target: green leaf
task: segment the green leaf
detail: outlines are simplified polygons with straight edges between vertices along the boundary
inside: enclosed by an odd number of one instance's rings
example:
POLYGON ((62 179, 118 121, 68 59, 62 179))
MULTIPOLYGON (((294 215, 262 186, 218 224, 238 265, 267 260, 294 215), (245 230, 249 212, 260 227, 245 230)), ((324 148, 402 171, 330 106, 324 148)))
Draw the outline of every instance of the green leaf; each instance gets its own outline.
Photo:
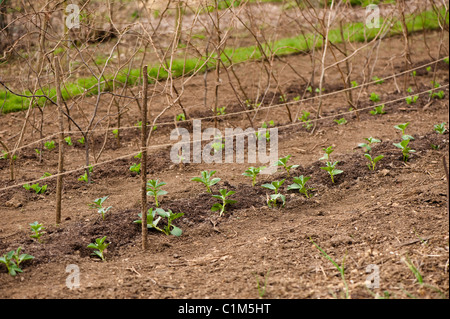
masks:
POLYGON ((384 158, 384 155, 380 155, 374 159, 373 162, 376 163, 380 160, 384 158))
POLYGON ((214 178, 216 179, 212 179, 210 183, 210 186, 212 186, 216 184, 222 180, 219 178, 214 178))
POLYGON ((275 190, 277 189, 274 185, 270 184, 264 184, 260 187, 266 188, 271 190, 275 190))
POLYGON ((87 248, 94 249, 98 249, 98 248, 97 244, 91 243, 87 246, 87 248))
POLYGON ((167 195, 169 193, 167 191, 163 190, 158 190, 156 195, 159 196, 167 195))
POLYGON ((303 188, 304 187, 296 183, 293 184, 289 185, 287 189, 288 190, 298 190, 303 188))
POLYGON ((219 203, 216 203, 212 206, 211 211, 213 211, 213 212, 222 210, 223 206, 223 205, 219 203))
POLYGON ((171 231, 170 232, 172 235, 178 237, 182 235, 182 230, 179 228, 175 226, 171 226, 173 227, 171 231))

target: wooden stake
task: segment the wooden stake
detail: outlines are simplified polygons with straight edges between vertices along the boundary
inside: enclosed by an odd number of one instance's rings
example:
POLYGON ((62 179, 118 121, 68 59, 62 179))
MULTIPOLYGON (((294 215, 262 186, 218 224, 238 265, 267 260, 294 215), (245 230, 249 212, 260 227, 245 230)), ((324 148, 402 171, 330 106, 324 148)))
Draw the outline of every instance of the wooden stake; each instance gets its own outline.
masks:
POLYGON ((446 157, 444 155, 443 157, 443 162, 444 170, 447 182, 447 211, 449 216, 450 214, 450 205, 449 201, 450 197, 450 185, 449 176, 449 172, 446 161, 446 157))
POLYGON ((58 226, 61 222, 62 195, 62 190, 64 165, 64 125, 62 107, 63 103, 63 99, 61 91, 61 83, 60 64, 59 57, 55 56, 54 60, 55 74, 55 78, 57 95, 58 115, 58 119, 60 130, 58 143, 59 143, 58 171, 56 191, 56 223, 58 226))
POLYGON ((141 118, 142 122, 141 139, 141 187, 142 213, 142 246, 143 250, 148 250, 148 240, 147 217, 147 194, 146 190, 147 178, 147 125, 148 83, 148 67, 144 65, 143 70, 143 97, 142 114, 141 118))

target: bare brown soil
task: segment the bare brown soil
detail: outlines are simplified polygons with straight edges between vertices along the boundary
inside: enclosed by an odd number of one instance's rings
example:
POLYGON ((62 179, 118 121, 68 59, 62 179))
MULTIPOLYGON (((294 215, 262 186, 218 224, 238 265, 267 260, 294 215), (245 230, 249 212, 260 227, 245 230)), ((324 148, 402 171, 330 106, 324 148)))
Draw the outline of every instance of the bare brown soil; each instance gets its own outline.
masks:
MULTIPOLYGON (((150 251, 141 252, 140 226, 133 223, 140 209, 140 178, 129 171, 129 166, 139 161, 131 157, 94 168, 92 185, 78 181, 81 170, 64 178, 63 224, 54 226, 55 196, 55 180, 48 181, 49 189, 45 195, 36 195, 20 187, 0 192, 0 254, 21 247, 36 258, 23 264, 23 273, 14 278, 8 275, 4 266, 0 264, 0 298, 257 298, 256 276, 262 277, 269 272, 266 298, 330 298, 343 296, 344 286, 338 272, 313 244, 311 239, 339 263, 345 258, 345 273, 351 299, 372 298, 387 291, 392 298, 448 298, 449 222, 446 207, 447 197, 442 158, 449 151, 449 134, 439 135, 432 128, 436 124, 448 121, 448 99, 428 101, 428 95, 422 95, 417 103, 410 106, 404 101, 386 105, 386 114, 374 116, 363 110, 358 121, 353 113, 346 115, 347 125, 337 125, 332 119, 348 109, 344 94, 324 99, 323 118, 313 135, 300 125, 280 129, 279 156, 293 155, 290 163, 300 165, 291 175, 311 176, 312 198, 308 199, 298 193, 285 189, 293 180, 280 170, 274 176, 260 176, 256 187, 251 187, 250 180, 242 175, 249 164, 187 164, 181 169, 170 161, 169 148, 153 149, 149 156, 149 177, 166 182, 167 195, 162 198, 162 207, 186 215, 175 223, 184 230, 180 238, 149 231, 150 251), (233 198, 237 201, 222 218, 209 210, 216 201, 206 194, 202 185, 189 181, 201 171, 214 169, 222 180, 213 190, 216 194, 220 188, 237 191, 233 198), (264 183, 287 178, 283 192, 288 198, 284 209, 269 209, 266 204, 267 191, 260 186, 264 183), (373 153, 386 155, 374 172, 369 171, 362 150, 356 146, 371 135, 383 142, 373 147, 373 153), (401 153, 393 144, 400 141, 400 135, 393 125, 411 122, 406 132, 416 139, 409 145, 416 151, 407 163, 402 162, 401 153), (323 154, 322 148, 334 145, 333 158, 344 172, 332 184, 319 159, 323 154), (107 262, 99 262, 85 246, 104 235, 111 244, 106 253, 107 262), (70 290, 66 286, 66 267, 70 264, 79 265, 81 272, 80 289, 70 290), (87 205, 95 199, 109 194, 107 205, 114 207, 104 220, 87 205), (378 265, 380 270, 380 289, 368 290, 365 285, 368 265, 378 265), (29 222, 42 222, 46 228, 42 244, 30 239, 29 222), (403 260, 408 259, 419 269, 426 285, 421 285, 403 260)), ((18 183, 38 178, 45 172, 55 173, 57 168, 57 151, 46 151, 40 165, 32 145, 20 151, 16 166, 18 183)), ((121 147, 117 146, 110 132, 101 162, 139 150, 139 129, 124 130, 121 147)), ((212 115, 201 105, 203 97, 203 76, 190 83, 183 101, 192 117, 212 115)), ((398 38, 384 40, 377 63, 380 77, 392 75, 387 59, 402 52, 403 44, 398 38)), ((406 94, 397 92, 392 79, 383 84, 371 86, 363 92, 359 108, 370 107, 372 102, 366 102, 371 92, 379 92, 382 102, 397 99, 406 94)), ((283 62, 277 61, 277 72, 283 75, 283 85, 289 100, 303 93, 304 84, 283 62)), ((13 140, 22 125, 23 113, 0 116, 0 132, 4 138, 13 140)), ((254 123, 273 120, 278 127, 289 123, 284 108, 262 108, 254 123)), ((84 166, 84 148, 75 141, 75 146, 67 148, 66 169, 71 170, 84 166)), ((259 64, 252 63, 236 69, 250 95, 259 64)), ((240 110, 232 90, 225 85, 219 96, 228 113, 240 110)), ((414 35, 414 62, 418 65, 430 62, 420 42, 422 35, 414 35)), ((172 126, 159 126, 152 138, 152 144, 167 144, 172 126)), ((249 127, 245 115, 224 118, 219 127, 249 127)), ((337 71, 326 78, 326 93, 343 89, 337 71)), ((431 74, 422 70, 417 72, 418 92, 430 88, 431 74)), ((0 188, 10 186, 8 162, 0 159, 0 188)), ((310 63, 309 57, 298 55, 285 58, 299 70, 310 63)), ((438 65, 437 81, 442 85, 448 85, 448 64, 438 65)), ((46 135, 57 131, 55 115, 49 110, 46 117, 46 135)), ((151 114, 155 117, 165 106, 158 97, 151 103, 151 114)), ((300 109, 312 111, 318 106, 315 100, 301 104, 300 109)), ((126 125, 133 126, 137 121, 137 110, 131 110, 126 125)), ((395 72, 404 71, 404 58, 394 59, 395 72)), ((103 141, 103 135, 99 133, 92 138, 97 152, 103 141)), ((363 64, 363 58, 354 60, 356 81, 363 64)), ((161 122, 170 121, 180 110, 169 110, 161 122)), ((25 145, 38 137, 27 134, 25 145)), ((204 128, 214 123, 203 121, 204 128)), ((278 100, 275 89, 271 94, 278 100)), ((439 36, 433 33, 433 42, 439 36)))

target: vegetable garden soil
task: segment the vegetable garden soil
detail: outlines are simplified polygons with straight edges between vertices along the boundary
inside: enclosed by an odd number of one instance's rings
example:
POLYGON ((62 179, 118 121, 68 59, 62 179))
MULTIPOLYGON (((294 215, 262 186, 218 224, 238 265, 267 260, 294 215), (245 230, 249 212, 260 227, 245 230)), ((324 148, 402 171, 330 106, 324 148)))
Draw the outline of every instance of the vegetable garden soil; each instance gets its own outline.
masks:
MULTIPOLYGON (((337 116, 349 110, 343 93, 324 99, 322 119, 312 134, 300 125, 282 127, 289 124, 285 108, 267 108, 271 99, 266 99, 254 123, 273 120, 279 128, 279 157, 293 155, 288 164, 300 164, 290 176, 311 176, 312 197, 307 199, 297 192, 285 190, 293 180, 280 170, 274 176, 258 176, 257 187, 251 187, 251 180, 241 175, 251 164, 187 164, 181 167, 170 162, 170 147, 150 149, 148 178, 166 182, 167 195, 162 197, 161 207, 186 214, 174 223, 184 231, 180 238, 149 231, 150 250, 142 252, 140 226, 134 223, 140 210, 140 176, 129 171, 130 164, 140 162, 132 156, 93 168, 92 186, 78 180, 82 170, 64 176, 62 225, 54 226, 56 180, 49 180, 47 194, 37 195, 19 187, 0 192, 0 254, 22 247, 24 252, 35 256, 35 260, 23 262, 23 273, 13 277, 8 275, 4 266, 0 264, 0 298, 258 298, 257 277, 261 280, 267 274, 267 291, 264 298, 327 298, 342 297, 345 288, 338 271, 313 244, 312 239, 339 264, 345 257, 345 274, 351 298, 373 298, 388 292, 392 298, 449 298, 449 221, 447 213, 447 189, 442 160, 449 150, 449 134, 439 135, 432 130, 435 124, 448 122, 448 99, 435 99, 428 103, 428 94, 421 95, 416 104, 408 105, 404 100, 386 105, 386 114, 374 116, 363 110, 358 121, 354 113, 337 116), (237 192, 230 198, 238 201, 221 217, 209 210, 215 202, 201 184, 189 181, 202 171, 215 169, 222 182, 212 188, 216 194, 221 187, 237 192), (287 195, 286 208, 270 210, 266 204, 267 193, 261 184, 286 178, 282 193, 287 195), (392 144, 400 141, 400 136, 394 125, 411 122, 406 132, 416 138, 409 144, 415 151, 407 163, 403 163, 400 150, 392 144), (373 147, 372 155, 385 155, 374 172, 368 170, 363 152, 357 145, 370 135, 383 141, 373 147), (344 171, 332 184, 319 159, 330 144, 334 147, 333 160, 339 161, 338 168, 344 171), (105 252, 107 262, 100 262, 86 246, 104 235, 111 244, 105 252), (80 288, 70 290, 66 286, 66 267, 73 264, 80 267, 80 288), (112 207, 105 220, 87 205, 95 199, 109 195, 105 205, 112 207), (370 265, 379 266, 380 288, 368 289, 365 284, 370 265), (40 244, 31 239, 29 224, 35 221, 42 223, 46 229, 40 244), (410 260, 420 272, 426 285, 420 285, 404 260, 410 260), (348 124, 338 125, 332 119, 346 117, 348 124)), ((43 162, 39 164, 32 145, 20 151, 16 163, 17 183, 35 179, 47 172, 55 173, 57 169, 57 149, 43 152, 43 162)), ((100 162, 138 151, 140 131, 135 128, 123 131, 120 148, 109 132, 100 162)), ((190 81, 182 101, 191 117, 212 116, 203 106, 203 74, 190 81)), ((389 58, 402 55, 403 45, 400 37, 382 40, 375 70, 380 78, 392 75, 389 58)), ((303 93, 304 83, 280 60, 275 66, 289 101, 303 93)), ((371 92, 379 93, 382 102, 401 98, 405 93, 398 93, 392 79, 361 92, 360 108, 372 106, 368 98, 371 92)), ((24 113, 0 115, 0 134, 6 141, 20 133, 24 113)), ((66 147, 66 171, 84 166, 84 147, 76 141, 74 147, 66 147)), ((235 67, 243 86, 250 90, 260 66, 254 62, 235 67)), ((418 65, 430 62, 420 34, 411 36, 413 62, 418 65)), ((241 110, 231 89, 224 85, 219 96, 228 113, 241 110)), ((429 89, 432 75, 422 69, 416 74, 417 86, 408 78, 415 92, 429 89)), ((167 144, 173 125, 161 126, 154 131, 151 144, 167 144)), ((221 119, 218 127, 249 127, 247 116, 241 115, 221 119)), ((50 107, 45 110, 45 135, 57 132, 56 112, 50 107)), ((330 72, 326 79, 326 94, 343 88, 338 72, 330 72)), ((283 58, 300 71, 311 62, 308 56, 296 55, 283 58)), ((8 163, 0 159, 0 189, 10 185, 8 163)), ((448 65, 440 62, 436 79, 442 85, 448 85, 448 65)), ((152 120, 166 105, 156 96, 150 105, 152 120)), ((353 62, 355 80, 359 81, 365 56, 357 56, 353 62)), ((132 127, 139 119, 137 110, 131 110, 125 124, 132 127)), ((318 100, 310 100, 299 107, 314 114, 318 100)), ((92 141, 97 153, 104 141, 102 134, 96 133, 92 141)), ((405 70, 404 58, 393 59, 395 73, 405 70)), ((159 121, 171 121, 180 110, 174 109, 165 114, 159 121)), ((437 43, 440 34, 428 32, 429 43, 437 43)), ((211 88, 215 79, 212 73, 208 78, 211 88)), ((215 123, 202 121, 203 129, 215 123)), ((28 131, 24 143, 33 141, 28 131)), ((294 115, 299 106, 294 104, 290 108, 294 115)), ((404 76, 395 79, 402 87, 404 76)), ((84 113, 92 106, 86 101, 84 113)), ((212 88, 209 92, 209 101, 213 101, 212 88)), ((274 103, 279 98, 273 90, 274 103)), ((75 110, 73 116, 82 118, 75 110)))

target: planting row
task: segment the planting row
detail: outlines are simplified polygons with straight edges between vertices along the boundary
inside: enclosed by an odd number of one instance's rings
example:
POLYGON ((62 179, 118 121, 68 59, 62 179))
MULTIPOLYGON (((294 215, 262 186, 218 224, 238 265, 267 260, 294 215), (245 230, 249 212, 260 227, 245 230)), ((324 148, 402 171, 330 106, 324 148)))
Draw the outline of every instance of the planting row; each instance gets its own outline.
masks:
MULTIPOLYGON (((184 216, 184 213, 174 213, 169 208, 167 211, 160 207, 161 197, 169 193, 161 188, 167 184, 156 179, 147 181, 147 196, 151 197, 155 207, 150 208, 147 213, 147 229, 159 231, 166 235, 181 236, 183 232, 181 228, 174 225, 174 221, 184 216)), ((220 189, 217 194, 213 194, 213 187, 222 180, 214 176, 217 171, 202 171, 200 177, 191 178, 191 182, 198 182, 204 185, 208 194, 219 201, 211 206, 211 212, 219 212, 220 218, 227 211, 227 207, 238 202, 230 198, 237 192, 220 189)), ((286 204, 286 197, 281 190, 287 179, 283 179, 260 185, 273 193, 268 195, 266 203, 269 208, 283 208, 286 204)), ((19 265, 24 261, 33 259, 33 256, 26 254, 20 254, 21 246, 17 250, 8 252, 0 258, 0 263, 5 264, 9 274, 13 276, 22 271, 19 265)), ((372 154, 374 144, 381 143, 379 139, 371 137, 365 139, 365 143, 361 143, 357 146, 364 150, 364 155, 367 160, 368 169, 374 171, 378 162, 384 158, 383 154, 372 154)), ((335 183, 335 177, 343 173, 338 167, 339 161, 334 161, 332 154, 334 150, 331 146, 323 149, 325 153, 319 160, 324 162, 325 166, 319 167, 330 175, 331 183, 335 183)), ((400 150, 404 162, 408 161, 411 153, 416 152, 407 145, 415 138, 407 134, 406 130, 410 123, 401 124, 394 126, 401 134, 401 141, 393 144, 400 150)), ((288 185, 287 191, 293 190, 297 191, 308 199, 312 196, 313 189, 306 185, 312 177, 300 175, 292 178, 292 184, 288 185)), ((106 242, 106 236, 96 239, 95 243, 91 243, 86 247, 94 250, 93 254, 105 262, 104 250, 111 244, 106 242)), ((103 221, 113 206, 106 207, 105 203, 109 196, 105 196, 94 200, 88 207, 96 210, 102 217, 103 221)), ((249 167, 242 175, 251 179, 252 187, 256 187, 258 177, 266 167, 249 167)), ((291 172, 300 165, 288 165, 291 155, 278 159, 274 166, 283 168, 288 178, 291 178, 291 172)), ((45 230, 44 226, 36 221, 30 224, 32 232, 30 237, 42 244, 41 237, 45 230)), ((33 190, 37 193, 45 193, 47 185, 40 186, 36 185, 25 185, 26 189, 33 190)), ((445 122, 434 126, 434 131, 442 135, 447 131, 445 122)), ((137 224, 142 224, 142 214, 138 214, 138 219, 133 222, 137 224)))

